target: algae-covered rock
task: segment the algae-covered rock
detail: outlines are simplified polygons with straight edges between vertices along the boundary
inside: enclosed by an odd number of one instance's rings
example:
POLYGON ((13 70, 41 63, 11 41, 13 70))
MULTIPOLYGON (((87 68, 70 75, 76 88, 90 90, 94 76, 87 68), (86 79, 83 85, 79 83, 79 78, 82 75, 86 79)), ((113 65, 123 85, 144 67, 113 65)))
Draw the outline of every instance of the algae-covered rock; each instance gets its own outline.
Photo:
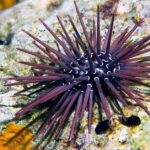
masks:
POLYGON ((10 123, 6 126, 6 130, 5 128, 1 133, 0 131, 0 150, 13 150, 11 149, 16 150, 32 150, 34 149, 31 143, 31 138, 32 140, 33 136, 32 132, 28 129, 24 129, 23 126, 18 125, 14 123, 10 123), (22 130, 24 130, 18 135, 15 135, 22 130))

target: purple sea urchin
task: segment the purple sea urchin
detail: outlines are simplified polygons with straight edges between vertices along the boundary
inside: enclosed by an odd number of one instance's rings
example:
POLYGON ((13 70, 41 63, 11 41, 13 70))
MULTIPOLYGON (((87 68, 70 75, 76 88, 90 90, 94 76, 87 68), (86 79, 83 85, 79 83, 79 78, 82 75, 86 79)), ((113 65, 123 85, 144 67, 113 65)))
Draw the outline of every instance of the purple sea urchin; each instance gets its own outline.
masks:
MULTIPOLYGON (((63 32, 59 32, 64 40, 60 38, 41 20, 42 23, 55 39, 57 44, 57 49, 53 48, 52 47, 30 33, 26 31, 23 31, 35 40, 33 42, 41 52, 35 52, 19 48, 19 50, 34 56, 43 61, 41 63, 21 62, 23 64, 32 66, 35 76, 19 77, 14 77, 7 79, 16 81, 17 82, 8 84, 9 86, 20 85, 30 85, 16 94, 33 91, 28 96, 35 94, 39 94, 35 100, 25 105, 21 110, 16 113, 16 118, 24 118, 28 115, 32 115, 35 112, 40 112, 42 113, 27 126, 33 125, 37 121, 41 119, 42 123, 36 133, 35 138, 39 136, 51 138, 51 137, 58 138, 72 112, 75 111, 71 125, 69 139, 72 143, 76 138, 78 127, 86 110, 88 113, 88 129, 91 133, 91 129, 94 103, 98 105, 100 115, 105 114, 106 116, 106 120, 99 120, 103 123, 98 125, 101 127, 103 125, 110 127, 110 120, 112 111, 122 117, 123 123, 127 124, 121 105, 127 105, 133 102, 142 108, 150 115, 150 113, 143 103, 144 99, 143 95, 128 85, 132 84, 150 87, 150 85, 144 82, 145 79, 149 79, 150 65, 146 60, 150 58, 147 56, 138 57, 150 50, 148 47, 150 44, 150 36, 145 37, 138 41, 134 41, 128 40, 137 27, 141 24, 141 21, 136 22, 135 26, 130 30, 127 28, 112 41, 112 33, 115 14, 113 14, 109 28, 105 38, 100 35, 100 12, 98 6, 97 13, 97 25, 93 20, 93 28, 90 35, 85 25, 81 14, 75 2, 76 9, 85 39, 82 38, 70 16, 68 17, 74 31, 74 39, 71 38, 59 17, 57 17, 63 32), (64 49, 61 52, 60 49, 64 49)), ((97 126, 96 133, 100 132, 97 126)))

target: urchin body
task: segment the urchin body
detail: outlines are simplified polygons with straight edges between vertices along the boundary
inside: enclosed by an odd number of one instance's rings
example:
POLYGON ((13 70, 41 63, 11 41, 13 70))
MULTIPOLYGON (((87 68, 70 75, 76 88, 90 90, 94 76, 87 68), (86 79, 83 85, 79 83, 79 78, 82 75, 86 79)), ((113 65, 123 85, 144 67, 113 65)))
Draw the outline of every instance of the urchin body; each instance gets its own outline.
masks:
POLYGON ((147 48, 149 45, 150 35, 138 41, 134 42, 128 40, 129 38, 135 30, 141 23, 140 21, 136 23, 134 27, 130 30, 127 28, 112 41, 112 33, 115 14, 112 17, 111 22, 107 33, 105 37, 101 37, 100 30, 100 12, 98 6, 97 13, 97 17, 96 24, 93 20, 93 28, 90 35, 85 25, 81 14, 75 2, 76 9, 83 32, 85 40, 81 36, 70 16, 68 16, 74 31, 73 35, 74 39, 69 35, 59 17, 58 20, 63 31, 64 32, 60 32, 62 39, 61 39, 41 20, 42 23, 55 39, 57 47, 56 49, 45 43, 28 32, 24 31, 26 33, 36 41, 32 43, 39 48, 40 52, 35 52, 22 49, 18 49, 24 52, 34 56, 45 61, 46 62, 40 64, 28 62, 20 62, 23 64, 31 66, 36 76, 8 78, 11 80, 15 80, 16 82, 8 85, 31 85, 16 94, 33 91, 28 96, 40 93, 33 101, 25 105, 21 110, 16 113, 16 118, 21 118, 28 114, 31 115, 42 110, 41 114, 28 126, 33 125, 38 120, 42 120, 42 124, 35 134, 35 138, 40 135, 44 138, 59 137, 68 119, 73 112, 75 112, 72 120, 69 138, 69 141, 74 141, 76 138, 78 127, 86 110, 88 113, 88 129, 90 133, 92 122, 94 105, 97 103, 100 115, 105 114, 105 120, 100 120, 100 122, 104 121, 103 125, 109 126, 111 116, 113 112, 123 117, 125 123, 125 116, 121 107, 121 105, 129 105, 129 100, 142 108, 149 114, 150 114, 148 110, 143 103, 144 98, 142 94, 133 89, 128 85, 131 83, 137 85, 141 85, 149 87, 150 85, 143 82, 145 79, 149 79, 150 65, 146 60, 150 57, 138 57, 150 50, 147 48), (32 85, 29 83, 35 83, 32 85), (102 43, 102 38, 104 39, 102 43))

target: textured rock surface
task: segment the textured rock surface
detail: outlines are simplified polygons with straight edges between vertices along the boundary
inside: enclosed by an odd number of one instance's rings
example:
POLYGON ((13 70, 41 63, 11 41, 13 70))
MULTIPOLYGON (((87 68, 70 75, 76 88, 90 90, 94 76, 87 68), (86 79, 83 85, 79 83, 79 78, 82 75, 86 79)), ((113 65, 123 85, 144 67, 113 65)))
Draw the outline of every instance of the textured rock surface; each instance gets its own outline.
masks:
MULTIPOLYGON (((75 8, 74 10, 73 0, 33 0, 25 0, 14 7, 7 10, 0 14, 0 40, 5 41, 5 45, 0 45, 0 77, 4 77, 9 76, 12 74, 17 74, 26 75, 31 73, 29 67, 18 64, 17 61, 22 60, 34 59, 16 50, 17 47, 33 49, 35 48, 32 45, 32 40, 20 30, 24 29, 31 32, 35 35, 42 38, 42 40, 47 42, 49 44, 53 45, 53 39, 49 35, 49 34, 39 22, 37 18, 42 18, 46 20, 47 24, 54 28, 55 32, 59 27, 57 23, 56 14, 64 18, 68 30, 71 30, 70 26, 67 22, 65 17, 68 12, 76 21, 75 8)), ((141 109, 132 107, 130 108, 125 108, 125 111, 128 116, 132 114, 139 115, 137 116, 141 117, 142 122, 140 126, 133 128, 128 128, 120 124, 117 120, 115 115, 112 120, 113 124, 112 128, 107 134, 101 135, 96 135, 94 130, 98 122, 97 118, 95 116, 93 127, 93 131, 91 135, 88 134, 86 127, 86 114, 83 120, 81 130, 78 137, 77 142, 81 149, 92 150, 96 150, 100 149, 105 150, 149 150, 150 132, 150 121, 148 116, 141 109)), ((150 0, 121 0, 118 9, 118 16, 116 17, 115 26, 114 30, 116 33, 121 30, 128 26, 134 25, 132 19, 140 16, 144 18, 145 22, 141 29, 140 26, 132 38, 137 39, 141 37, 150 33, 150 0)), ((106 0, 77 0, 79 6, 83 13, 85 13, 86 20, 90 20, 95 13, 97 3, 104 4, 106 0)), ((12 93, 20 89, 20 87, 7 88, 3 86, 3 81, 0 81, 0 104, 14 104, 18 98, 11 97, 12 93)), ((54 141, 49 145, 48 150, 53 149, 53 146, 57 145, 57 150, 66 149, 77 149, 68 147, 65 141, 67 137, 70 126, 67 126, 64 132, 62 137, 63 141, 58 144, 54 141)), ((0 121, 4 121, 5 119, 13 117, 13 116, 17 109, 11 108, 0 108, 1 117, 0 121)), ((102 20, 102 34, 105 34, 105 30, 104 30, 109 23, 109 18, 102 20)), ((25 99, 21 98, 24 103, 25 99)), ((94 112, 95 114, 98 112, 94 112)))

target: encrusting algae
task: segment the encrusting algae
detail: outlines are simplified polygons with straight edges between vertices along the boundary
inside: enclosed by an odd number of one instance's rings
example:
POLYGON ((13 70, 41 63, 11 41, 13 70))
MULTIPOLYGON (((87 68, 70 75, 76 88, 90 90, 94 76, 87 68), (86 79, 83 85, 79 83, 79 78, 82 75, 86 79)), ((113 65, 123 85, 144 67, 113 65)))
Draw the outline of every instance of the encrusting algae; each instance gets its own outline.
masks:
POLYGON ((32 132, 28 129, 26 129, 20 133, 18 132, 20 131, 24 128, 23 127, 19 125, 17 125, 14 123, 9 123, 6 127, 6 129, 1 132, 0 135, 0 150, 33 150, 33 148, 31 144, 31 140, 33 136, 32 132), (20 134, 17 134, 18 133, 20 134))
POLYGON ((2 10, 10 7, 16 4, 17 2, 17 0, 0 0, 0 10, 2 10))

